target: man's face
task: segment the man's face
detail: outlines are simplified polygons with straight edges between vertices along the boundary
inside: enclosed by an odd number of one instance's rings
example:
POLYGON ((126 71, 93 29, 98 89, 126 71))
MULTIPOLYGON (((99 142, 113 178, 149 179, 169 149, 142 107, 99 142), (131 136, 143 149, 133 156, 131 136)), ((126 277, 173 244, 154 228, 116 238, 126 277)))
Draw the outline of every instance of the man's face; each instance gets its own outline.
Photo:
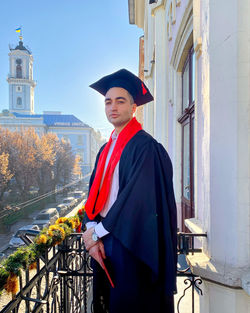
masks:
POLYGON ((133 113, 134 113, 136 109, 136 105, 135 103, 131 104, 131 101, 128 93, 125 89, 118 87, 114 87, 109 89, 105 96, 105 111, 107 118, 108 119, 110 123, 112 123, 117 130, 121 130, 133 117, 133 113))

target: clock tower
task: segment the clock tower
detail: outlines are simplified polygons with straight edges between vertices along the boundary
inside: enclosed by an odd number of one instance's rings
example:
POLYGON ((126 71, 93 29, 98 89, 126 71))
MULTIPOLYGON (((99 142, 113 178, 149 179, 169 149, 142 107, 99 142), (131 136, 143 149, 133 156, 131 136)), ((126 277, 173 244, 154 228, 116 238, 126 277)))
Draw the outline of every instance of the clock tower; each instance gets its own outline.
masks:
POLYGON ((7 80, 9 84, 9 111, 24 114, 34 114, 34 90, 36 83, 33 79, 33 57, 30 51, 23 45, 22 36, 19 36, 20 40, 18 45, 14 49, 10 48, 9 59, 9 74, 7 80))

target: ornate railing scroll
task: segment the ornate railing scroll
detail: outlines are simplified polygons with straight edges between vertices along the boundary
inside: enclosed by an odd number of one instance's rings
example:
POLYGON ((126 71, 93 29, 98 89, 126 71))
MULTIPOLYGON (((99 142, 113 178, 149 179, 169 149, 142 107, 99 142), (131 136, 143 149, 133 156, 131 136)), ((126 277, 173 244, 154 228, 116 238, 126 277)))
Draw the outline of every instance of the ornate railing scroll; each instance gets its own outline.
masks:
MULTIPOLYGON (((20 292, 1 309, 0 313, 36 312, 51 313, 87 313, 88 297, 90 289, 92 274, 89 257, 84 247, 81 234, 74 233, 64 240, 62 244, 49 250, 38 260, 36 269, 23 271, 19 280, 20 292)), ((33 242, 27 235, 23 235, 25 243, 33 242)))
POLYGON ((57 287, 56 280, 57 280, 56 269, 60 261, 60 254, 54 246, 53 248, 47 251, 43 256, 43 260, 41 259, 38 260, 36 269, 23 271, 19 279, 20 292, 0 311, 1 313, 18 312, 59 312, 58 309, 59 305, 55 302, 53 298, 57 291, 57 287))
MULTIPOLYGON (((177 269, 177 277, 186 277, 185 281, 184 279, 184 283, 188 287, 184 288, 182 296, 179 299, 177 303, 177 313, 180 313, 180 306, 181 302, 185 296, 187 291, 191 288, 191 307, 192 313, 195 313, 195 301, 194 296, 196 291, 201 295, 203 295, 202 289, 199 287, 202 283, 202 279, 198 276, 192 273, 189 266, 185 267, 187 268, 177 269)), ((195 238, 198 237, 207 237, 206 233, 197 234, 189 233, 185 233, 179 232, 177 235, 177 244, 178 256, 182 255, 186 256, 190 253, 198 253, 203 251, 199 248, 195 248, 195 238)))

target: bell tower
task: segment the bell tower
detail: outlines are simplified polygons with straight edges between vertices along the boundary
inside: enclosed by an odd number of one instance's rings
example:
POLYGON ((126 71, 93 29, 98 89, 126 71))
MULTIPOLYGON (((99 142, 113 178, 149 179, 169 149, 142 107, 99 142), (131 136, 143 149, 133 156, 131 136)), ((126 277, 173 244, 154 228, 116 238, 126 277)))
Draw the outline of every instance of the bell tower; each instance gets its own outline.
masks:
POLYGON ((23 44, 23 40, 22 36, 18 36, 20 40, 18 45, 14 49, 10 48, 9 59, 9 74, 7 80, 9 84, 9 112, 15 112, 25 114, 34 114, 34 90, 36 83, 33 79, 33 57, 31 53, 23 44))

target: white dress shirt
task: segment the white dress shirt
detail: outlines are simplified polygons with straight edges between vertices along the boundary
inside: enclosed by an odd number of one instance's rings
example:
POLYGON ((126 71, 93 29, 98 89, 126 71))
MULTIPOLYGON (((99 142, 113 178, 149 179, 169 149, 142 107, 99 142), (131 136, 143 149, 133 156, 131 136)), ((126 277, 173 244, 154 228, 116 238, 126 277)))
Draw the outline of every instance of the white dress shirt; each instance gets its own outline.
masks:
MULTIPOLYGON (((119 162, 118 162, 114 170, 113 175, 111 180, 111 184, 109 194, 106 202, 100 214, 103 217, 105 217, 113 204, 116 201, 119 188, 119 162)), ((87 230, 88 229, 92 227, 95 227, 95 231, 98 237, 102 237, 108 234, 109 232, 104 228, 102 222, 98 223, 93 221, 94 222, 90 222, 86 223, 87 230)), ((101 188, 104 178, 107 167, 114 148, 117 140, 118 136, 116 132, 115 131, 112 135, 112 141, 106 160, 104 170, 100 187, 101 188)))

